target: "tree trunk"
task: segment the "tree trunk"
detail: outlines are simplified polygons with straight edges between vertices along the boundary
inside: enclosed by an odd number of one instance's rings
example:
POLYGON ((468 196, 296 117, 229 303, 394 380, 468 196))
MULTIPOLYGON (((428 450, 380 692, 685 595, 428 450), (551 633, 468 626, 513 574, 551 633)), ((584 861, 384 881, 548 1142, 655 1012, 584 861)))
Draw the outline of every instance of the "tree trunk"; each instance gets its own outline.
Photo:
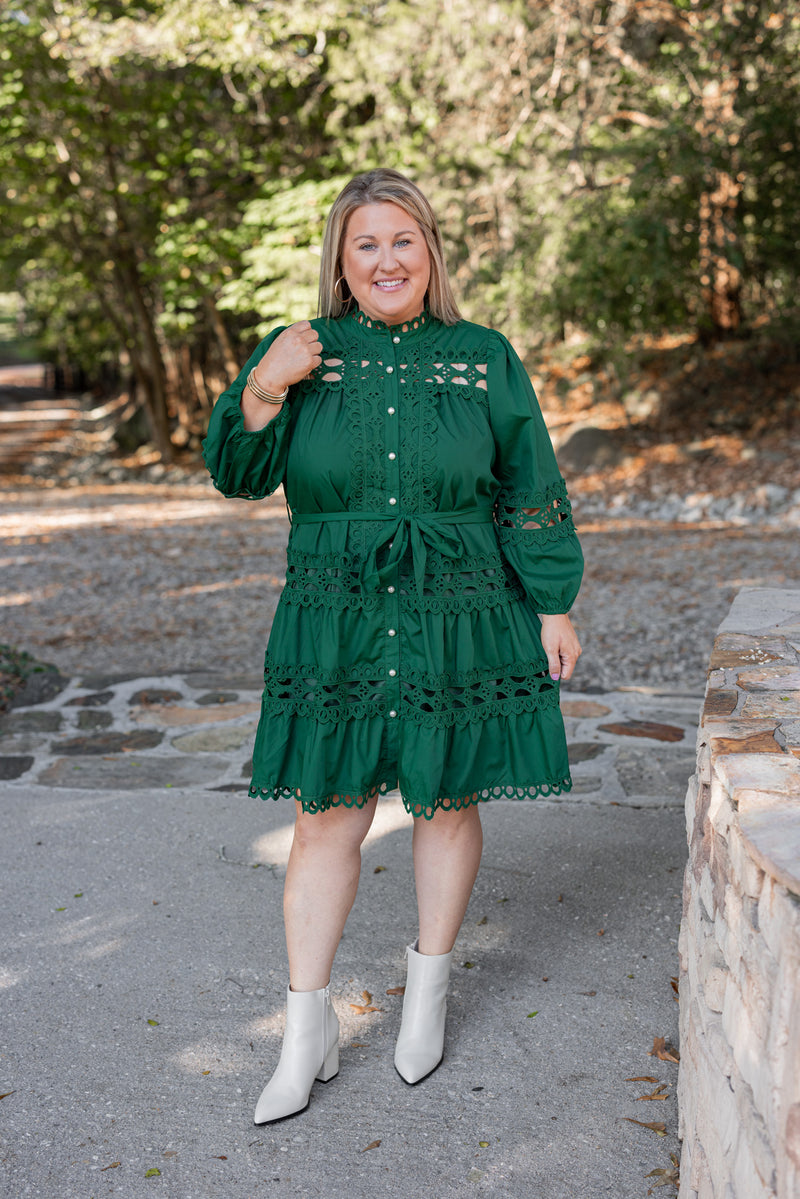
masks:
POLYGON ((737 331, 741 322, 741 271, 729 260, 736 243, 736 237, 732 227, 741 188, 727 172, 716 171, 716 187, 702 193, 700 205, 700 264, 702 293, 713 334, 723 337, 737 331))
POLYGON ((739 78, 734 72, 720 83, 716 80, 708 81, 702 92, 703 112, 699 127, 707 162, 706 185, 700 196, 699 215, 699 258, 701 291, 705 308, 704 331, 712 337, 728 337, 739 328, 742 319, 741 304, 742 275, 734 261, 737 251, 736 212, 742 188, 743 177, 711 164, 724 144, 727 159, 734 171, 736 138, 733 126, 734 108, 739 78))
POLYGON ((238 375, 240 368, 221 315, 212 297, 206 296, 204 303, 209 320, 217 340, 226 372, 228 376, 228 383, 232 382, 238 375))

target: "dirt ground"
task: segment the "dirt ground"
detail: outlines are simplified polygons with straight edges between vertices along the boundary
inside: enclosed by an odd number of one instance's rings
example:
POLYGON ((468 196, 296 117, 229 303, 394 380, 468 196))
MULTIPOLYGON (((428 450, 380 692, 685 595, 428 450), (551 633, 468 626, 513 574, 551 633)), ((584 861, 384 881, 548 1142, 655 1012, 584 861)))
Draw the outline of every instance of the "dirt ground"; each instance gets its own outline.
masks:
MULTIPOLYGON (((283 581, 288 524, 280 497, 256 503, 223 499, 209 483, 130 485, 15 490, 5 494, 0 531, 0 564, 3 580, 1 641, 17 646, 73 675, 96 670, 144 673, 204 667, 260 676, 267 633, 283 581)), ((671 525, 629 520, 581 522, 579 502, 575 511, 586 557, 586 579, 573 613, 585 650, 572 684, 575 691, 632 686, 702 691, 713 635, 737 590, 743 586, 800 586, 800 537, 795 529, 714 524, 671 525)))

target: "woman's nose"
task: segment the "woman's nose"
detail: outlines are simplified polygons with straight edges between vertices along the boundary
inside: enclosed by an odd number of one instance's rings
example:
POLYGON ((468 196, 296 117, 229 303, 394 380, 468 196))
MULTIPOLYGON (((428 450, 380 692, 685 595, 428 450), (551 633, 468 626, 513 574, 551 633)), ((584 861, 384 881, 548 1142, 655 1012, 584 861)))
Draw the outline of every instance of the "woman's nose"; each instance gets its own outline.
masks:
POLYGON ((397 259, 393 243, 381 247, 380 258, 380 265, 382 270, 391 270, 395 268, 397 264, 397 259))

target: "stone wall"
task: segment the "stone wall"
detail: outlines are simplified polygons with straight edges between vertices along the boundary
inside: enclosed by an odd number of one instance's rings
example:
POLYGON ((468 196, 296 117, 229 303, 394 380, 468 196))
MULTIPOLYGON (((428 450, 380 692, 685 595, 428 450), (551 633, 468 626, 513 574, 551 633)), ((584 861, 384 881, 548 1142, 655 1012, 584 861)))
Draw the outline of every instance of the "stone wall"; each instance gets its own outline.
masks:
POLYGON ((684 908, 680 944, 681 1060, 679 1079, 680 1134, 683 1141, 680 1199, 800 1199, 800 590, 746 589, 739 594, 715 641, 698 738, 697 770, 689 785, 686 807, 689 856, 684 885, 684 908))

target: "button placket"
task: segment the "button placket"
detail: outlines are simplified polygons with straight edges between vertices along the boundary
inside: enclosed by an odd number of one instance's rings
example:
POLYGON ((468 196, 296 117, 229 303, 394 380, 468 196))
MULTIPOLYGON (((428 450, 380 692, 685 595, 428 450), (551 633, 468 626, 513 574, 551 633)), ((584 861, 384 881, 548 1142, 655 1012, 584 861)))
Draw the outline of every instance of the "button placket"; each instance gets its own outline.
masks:
MULTIPOLYGON (((400 660, 402 635, 400 597, 400 571, 398 563, 384 583, 385 649, 387 735, 392 746, 392 752, 396 753, 400 707, 400 660)), ((384 424, 385 431, 384 454, 386 488, 385 499, 387 510, 397 512, 401 501, 400 468, 400 433, 398 347, 401 340, 396 334, 387 339, 388 346, 384 357, 386 385, 384 394, 386 398, 384 424)))

